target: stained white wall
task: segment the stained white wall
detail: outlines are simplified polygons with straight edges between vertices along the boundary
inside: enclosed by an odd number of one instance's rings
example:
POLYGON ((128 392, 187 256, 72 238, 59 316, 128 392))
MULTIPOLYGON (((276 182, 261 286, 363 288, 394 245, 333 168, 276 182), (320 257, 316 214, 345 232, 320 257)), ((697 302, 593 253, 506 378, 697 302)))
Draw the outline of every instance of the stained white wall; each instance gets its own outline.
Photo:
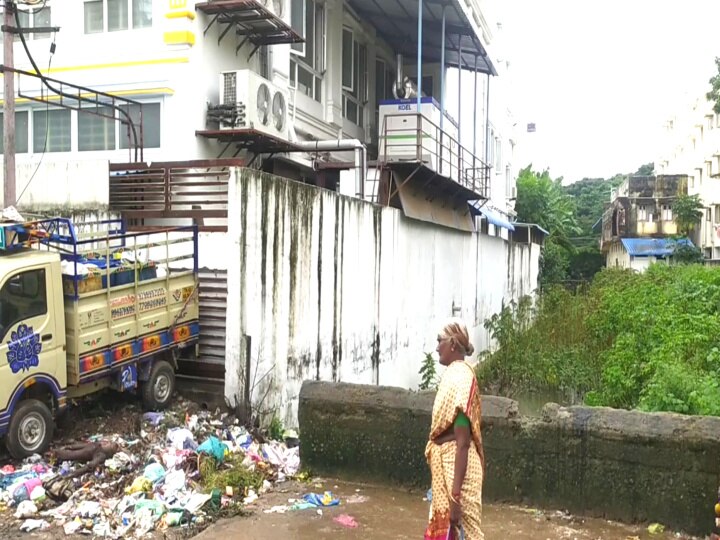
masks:
POLYGON ((478 352, 491 345, 483 321, 501 309, 502 303, 534 292, 537 282, 540 246, 513 244, 504 239, 481 234, 463 232, 408 219, 397 209, 381 207, 324 190, 239 168, 231 179, 228 240, 228 311, 225 395, 232 405, 242 401, 247 349, 250 353, 250 371, 247 375, 255 406, 264 412, 277 411, 287 425, 296 423, 298 393, 303 379, 316 379, 379 384, 416 388, 419 381, 418 370, 425 352, 435 351, 437 333, 444 320, 454 315, 463 318, 472 329, 472 340, 478 352))

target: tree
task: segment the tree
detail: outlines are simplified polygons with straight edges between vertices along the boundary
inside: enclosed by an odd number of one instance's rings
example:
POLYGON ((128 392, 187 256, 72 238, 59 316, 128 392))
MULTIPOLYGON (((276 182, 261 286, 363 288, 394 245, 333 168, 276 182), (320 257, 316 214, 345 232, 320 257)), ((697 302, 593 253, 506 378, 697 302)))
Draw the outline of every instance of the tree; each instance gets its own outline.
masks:
POLYGON ((576 208, 572 199, 564 190, 561 183, 563 178, 552 179, 548 170, 541 173, 533 171, 530 166, 520 171, 517 183, 517 191, 516 210, 519 221, 538 224, 549 232, 551 240, 571 251, 572 245, 570 237, 580 232, 576 218, 576 208))
POLYGON ((673 211, 674 219, 678 227, 678 231, 687 237, 695 228, 702 218, 703 214, 703 206, 697 194, 695 195, 682 195, 677 198, 673 205, 673 211))
POLYGON ((707 100, 713 103, 713 109, 716 114, 720 114, 720 57, 716 57, 715 60, 716 69, 717 73, 712 77, 710 78, 709 82, 711 86, 711 89, 706 95, 707 100))
POLYGON ((540 276, 542 284, 556 283, 567 279, 569 255, 575 251, 571 238, 580 232, 576 218, 576 208, 572 198, 564 190, 561 178, 552 179, 547 169, 541 173, 533 171, 531 165, 520 171, 517 183, 517 192, 516 209, 518 221, 537 224, 549 232, 541 263, 540 276))
POLYGON ((634 175, 639 176, 652 176, 654 173, 654 163, 649 163, 641 166, 634 174, 634 175))
POLYGON ((602 218, 605 204, 609 202, 612 189, 618 187, 628 176, 619 174, 609 179, 599 178, 585 178, 565 187, 566 193, 572 197, 575 203, 577 224, 581 230, 579 234, 585 241, 576 243, 578 247, 583 246, 588 247, 597 245, 599 238, 599 229, 592 229, 598 220, 602 218))

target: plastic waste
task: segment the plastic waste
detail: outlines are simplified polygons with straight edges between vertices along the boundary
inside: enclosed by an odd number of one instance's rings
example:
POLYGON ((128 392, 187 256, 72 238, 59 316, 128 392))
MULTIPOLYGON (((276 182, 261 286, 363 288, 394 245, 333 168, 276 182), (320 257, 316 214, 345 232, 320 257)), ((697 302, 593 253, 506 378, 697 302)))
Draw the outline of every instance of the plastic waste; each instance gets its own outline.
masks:
POLYGON ((75 512, 79 517, 84 518, 93 518, 97 516, 101 511, 101 507, 100 503, 95 501, 86 500, 81 502, 75 512))
POLYGON ((144 492, 152 492, 153 486, 152 482, 147 478, 140 476, 135 479, 129 488, 126 488, 126 493, 129 494, 144 492))
POLYGON ((14 489, 13 494, 13 498, 16 503, 19 503, 30 499, 30 494, 34 488, 42 485, 42 480, 36 477, 35 478, 31 478, 25 481, 14 489))
POLYGON ((51 526, 47 521, 40 519, 28 519, 20 526, 20 530, 24 532, 29 532, 37 530, 43 530, 47 529, 51 526))
POLYGON ((31 500, 36 503, 40 503, 46 500, 47 496, 44 488, 40 485, 35 487, 32 491, 30 495, 31 500))
POLYGON ((161 464, 157 463, 152 463, 147 465, 144 471, 143 476, 155 484, 162 480, 165 476, 166 472, 164 468, 161 464))
POLYGON ((228 452, 228 447, 216 437, 212 436, 197 448, 197 453, 204 453, 212 456, 216 461, 220 462, 224 461, 225 453, 228 452))
POLYGON ((38 508, 34 502, 27 500, 23 500, 25 501, 20 502, 14 515, 18 519, 22 519, 29 518, 38 514, 38 508))
POLYGON ((330 491, 326 491, 323 495, 312 493, 305 495, 303 498, 304 501, 316 507, 328 507, 340 505, 340 501, 334 497, 330 491))
POLYGON ((164 504, 160 501, 152 499, 143 499, 138 501, 135 505, 135 509, 134 511, 136 514, 145 511, 149 511, 152 513, 153 517, 159 519, 162 515, 166 513, 166 508, 164 504))
POLYGON ((157 427, 163 420, 166 414, 159 412, 146 412, 143 416, 143 420, 148 422, 153 426, 157 427))
POLYGON ((357 528, 358 524, 356 520, 351 516, 346 514, 341 515, 336 517, 333 521, 347 528, 357 528))
POLYGON ((197 450, 197 444, 191 431, 185 428, 174 428, 169 430, 167 436, 168 440, 174 448, 181 450, 186 449, 193 450, 197 450))

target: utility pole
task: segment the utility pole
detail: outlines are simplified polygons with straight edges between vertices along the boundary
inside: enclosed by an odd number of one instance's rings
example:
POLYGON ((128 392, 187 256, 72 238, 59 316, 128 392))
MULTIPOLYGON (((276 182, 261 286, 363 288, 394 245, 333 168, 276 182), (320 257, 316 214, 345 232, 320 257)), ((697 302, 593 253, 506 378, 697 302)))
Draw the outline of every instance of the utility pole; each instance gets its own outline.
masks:
POLYGON ((16 7, 12 0, 4 0, 3 32, 4 66, 11 69, 5 69, 3 73, 4 83, 3 147, 4 153, 4 174, 3 207, 16 206, 16 166, 15 153, 16 149, 15 126, 15 73, 11 71, 14 67, 14 33, 9 30, 15 27, 15 21, 14 14, 16 7))

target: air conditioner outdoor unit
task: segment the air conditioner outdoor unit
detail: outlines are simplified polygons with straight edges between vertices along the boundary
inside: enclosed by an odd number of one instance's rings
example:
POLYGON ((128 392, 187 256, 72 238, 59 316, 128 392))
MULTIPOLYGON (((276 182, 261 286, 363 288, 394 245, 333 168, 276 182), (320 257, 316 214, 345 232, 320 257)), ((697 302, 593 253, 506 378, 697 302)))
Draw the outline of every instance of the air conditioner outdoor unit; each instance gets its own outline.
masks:
POLYGON ((284 140, 288 140, 288 95, 285 90, 276 86, 253 71, 245 70, 222 72, 220 76, 220 107, 225 111, 219 121, 219 129, 253 129, 284 140))
POLYGON ((255 0, 260 4, 267 8, 272 12, 279 18, 283 18, 285 10, 285 0, 255 0))

